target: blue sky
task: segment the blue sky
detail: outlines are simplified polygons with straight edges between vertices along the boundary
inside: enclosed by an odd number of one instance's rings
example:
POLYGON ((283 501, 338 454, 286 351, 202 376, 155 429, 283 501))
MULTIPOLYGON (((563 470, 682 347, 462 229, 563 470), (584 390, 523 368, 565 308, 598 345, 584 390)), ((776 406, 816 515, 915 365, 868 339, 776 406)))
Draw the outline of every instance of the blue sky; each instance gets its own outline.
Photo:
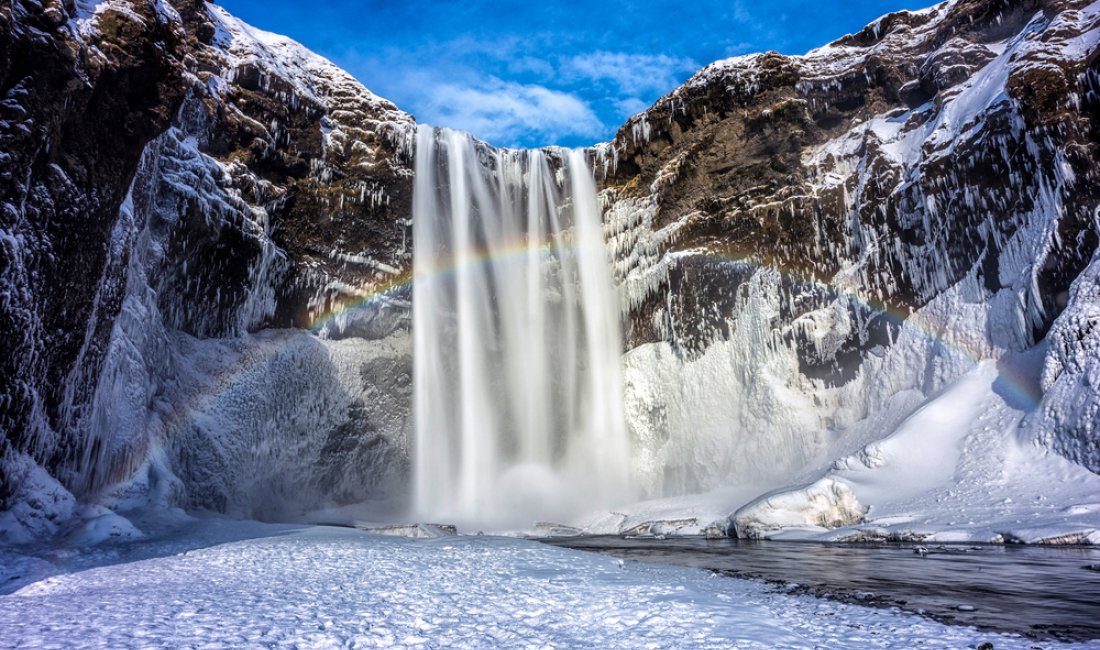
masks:
POLYGON ((389 99, 424 123, 464 129, 498 146, 586 145, 607 139, 629 117, 679 85, 701 66, 728 56, 770 50, 797 55, 859 29, 885 12, 929 6, 934 0, 752 0, 696 1, 692 0, 524 2, 469 0, 463 2, 316 0, 219 0, 229 11, 257 27, 289 35, 348 70, 374 92, 389 99))

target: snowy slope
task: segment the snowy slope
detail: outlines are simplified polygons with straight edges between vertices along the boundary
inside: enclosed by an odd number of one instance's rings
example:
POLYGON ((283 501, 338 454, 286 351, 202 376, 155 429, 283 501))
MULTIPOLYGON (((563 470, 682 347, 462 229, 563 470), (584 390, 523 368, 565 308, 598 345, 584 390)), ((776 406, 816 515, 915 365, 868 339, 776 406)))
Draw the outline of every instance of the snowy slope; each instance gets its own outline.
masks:
POLYGON ((911 539, 933 541, 1021 542, 1034 543, 1100 543, 1100 476, 1018 435, 1021 414, 995 393, 998 374, 992 363, 984 362, 914 412, 888 436, 870 444, 851 456, 841 458, 808 488, 769 495, 742 507, 729 520, 740 536, 812 537, 826 539, 911 539), (849 516, 821 517, 822 506, 849 516), (814 499, 823 484, 833 487, 833 493, 814 499))

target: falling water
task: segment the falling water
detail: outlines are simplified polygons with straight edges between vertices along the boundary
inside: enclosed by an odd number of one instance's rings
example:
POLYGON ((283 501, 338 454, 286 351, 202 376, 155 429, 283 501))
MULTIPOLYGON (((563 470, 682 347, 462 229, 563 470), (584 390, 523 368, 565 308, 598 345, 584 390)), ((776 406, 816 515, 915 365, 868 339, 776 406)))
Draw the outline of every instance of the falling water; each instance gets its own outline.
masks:
POLYGON ((414 212, 415 498, 419 516, 485 527, 521 527, 541 519, 561 520, 609 505, 627 496, 630 456, 622 409, 621 340, 618 301, 611 279, 594 182, 581 151, 496 151, 459 132, 422 127, 417 131, 414 212))

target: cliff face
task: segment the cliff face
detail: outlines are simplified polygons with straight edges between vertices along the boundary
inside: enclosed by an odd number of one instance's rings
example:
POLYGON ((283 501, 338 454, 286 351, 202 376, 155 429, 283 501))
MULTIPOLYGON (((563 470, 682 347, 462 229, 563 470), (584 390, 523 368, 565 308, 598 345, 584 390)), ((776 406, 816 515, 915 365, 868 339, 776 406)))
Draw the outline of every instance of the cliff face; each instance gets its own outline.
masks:
MULTIPOLYGON (((888 15, 860 32, 801 57, 760 54, 713 63, 592 150, 628 333, 626 400, 642 486, 649 495, 676 494, 742 482, 774 486, 815 479, 826 464, 893 430, 915 407, 983 360, 998 360, 1020 410, 1003 424, 1100 473, 1097 312, 1100 103, 1100 5, 1076 0, 958 0, 928 10, 888 15)), ((0 510, 10 531, 53 532, 78 500, 108 499, 122 507, 152 500, 255 517, 405 493, 411 390, 407 275, 411 264, 412 118, 297 42, 253 29, 203 0, 112 0, 100 3, 17 0, 0 10, 0 341, 0 441, 0 510)))
POLYGON ((0 510, 15 509, 28 531, 50 531, 71 507, 72 496, 90 500, 144 466, 137 492, 161 481, 158 497, 196 506, 255 514, 286 493, 310 494, 309 488, 289 486, 303 475, 266 469, 249 436, 302 439, 301 471, 328 493, 360 500, 405 468, 404 413, 408 414, 408 350, 399 346, 378 362, 373 351, 330 351, 319 341, 285 342, 280 346, 242 336, 262 329, 285 326, 375 339, 400 330, 407 317, 407 289, 332 322, 322 317, 391 285, 410 257, 411 152, 404 148, 411 119, 340 70, 292 41, 252 29, 204 1, 150 2, 120 0, 100 4, 21 1, 2 10, 2 179, 3 305, 0 322, 2 377, 0 510), (295 396, 297 406, 268 407, 267 416, 243 410, 223 423, 240 439, 226 446, 204 438, 203 409, 218 407, 230 382, 243 384, 297 358, 302 380, 250 396, 259 405, 295 396), (217 467, 258 468, 242 487, 214 474, 217 467), (237 354, 254 360, 244 373, 223 363, 237 354), (193 470, 197 457, 202 459, 187 492, 173 476, 193 470), (49 494, 51 502, 25 508, 30 494, 49 494), (361 360, 343 372, 332 356, 361 360), (373 404, 364 392, 402 397, 373 404), (239 492, 265 492, 262 506, 239 492), (359 473, 343 466, 349 457, 362 461, 359 473), (380 373, 378 364, 397 363, 393 373, 380 373), (218 339, 239 340, 219 349, 218 339))
MULTIPOLYGON (((0 277, 4 288, 0 316, 0 392, 3 396, 0 426, 4 431, 0 458, 28 452, 51 468, 80 463, 78 420, 95 382, 126 287, 121 275, 126 264, 128 234, 120 223, 120 210, 146 144, 168 126, 183 96, 180 59, 185 35, 164 7, 145 2, 124 11, 104 10, 94 31, 73 18, 76 8, 61 2, 13 2, 0 9, 0 155, 0 277)), ((7 471, 0 485, 0 500, 11 497, 18 484, 7 471)))
POLYGON ((1090 406, 1067 413, 1061 386, 1082 386, 1098 346, 1079 296, 1094 289, 1082 273, 1095 259, 1100 198, 1097 139, 1100 7, 1090 2, 957 1, 924 10, 887 15, 861 32, 799 57, 759 54, 716 62, 625 125, 593 158, 606 186, 605 197, 630 323, 634 379, 628 387, 637 437, 651 441, 660 465, 684 456, 671 432, 696 429, 695 440, 720 450, 729 460, 692 461, 652 479, 653 486, 713 487, 737 475, 779 480, 828 446, 827 438, 846 435, 887 409, 889 398, 913 389, 928 397, 960 375, 967 363, 1047 345, 1043 370, 1019 370, 1020 391, 1041 402, 1025 426, 1061 452, 1098 472, 1095 394, 1081 396, 1090 406), (666 383, 709 382, 693 404, 750 403, 719 425, 679 407, 684 398, 645 380, 655 373, 669 372, 666 383), (778 472, 734 457, 783 457, 778 472), (651 342, 667 342, 670 354, 646 350, 651 342), (703 372, 725 357, 728 369, 703 372))
MULTIPOLYGON (((909 314, 975 270, 991 297, 1011 282, 1005 245, 1037 209, 1054 205, 1047 245, 1033 259, 1035 292, 1021 297, 1030 326, 1019 333, 1021 345, 1042 338, 1065 303, 1069 286, 1091 258, 1096 246, 1097 187, 1095 9, 1086 2, 954 2, 921 12, 889 14, 859 33, 798 58, 765 53, 716 62, 627 124, 600 154, 610 165, 606 180, 618 199, 652 201, 652 230, 667 229, 670 235, 658 250, 699 250, 776 267, 810 281, 829 281, 881 308, 909 314)), ((662 337, 648 323, 657 304, 640 307, 634 337, 639 342, 662 337)), ((804 354, 804 370, 842 371, 804 354)), ((708 336, 694 327, 684 343, 691 347, 708 336)), ((851 339, 845 349, 858 350, 863 344, 851 339)))

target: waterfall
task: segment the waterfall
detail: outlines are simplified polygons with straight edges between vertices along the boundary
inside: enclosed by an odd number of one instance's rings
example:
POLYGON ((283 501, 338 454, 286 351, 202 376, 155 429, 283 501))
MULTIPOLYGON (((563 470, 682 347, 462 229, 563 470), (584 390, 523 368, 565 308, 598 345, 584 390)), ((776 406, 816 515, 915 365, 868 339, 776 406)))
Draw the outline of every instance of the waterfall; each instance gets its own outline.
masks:
POLYGON ((523 151, 495 150, 459 132, 422 126, 417 130, 414 201, 414 335, 415 499, 419 517, 491 528, 526 526, 539 519, 560 521, 629 498, 630 448, 623 415, 619 300, 612 282, 595 184, 582 152, 555 149, 523 151))

